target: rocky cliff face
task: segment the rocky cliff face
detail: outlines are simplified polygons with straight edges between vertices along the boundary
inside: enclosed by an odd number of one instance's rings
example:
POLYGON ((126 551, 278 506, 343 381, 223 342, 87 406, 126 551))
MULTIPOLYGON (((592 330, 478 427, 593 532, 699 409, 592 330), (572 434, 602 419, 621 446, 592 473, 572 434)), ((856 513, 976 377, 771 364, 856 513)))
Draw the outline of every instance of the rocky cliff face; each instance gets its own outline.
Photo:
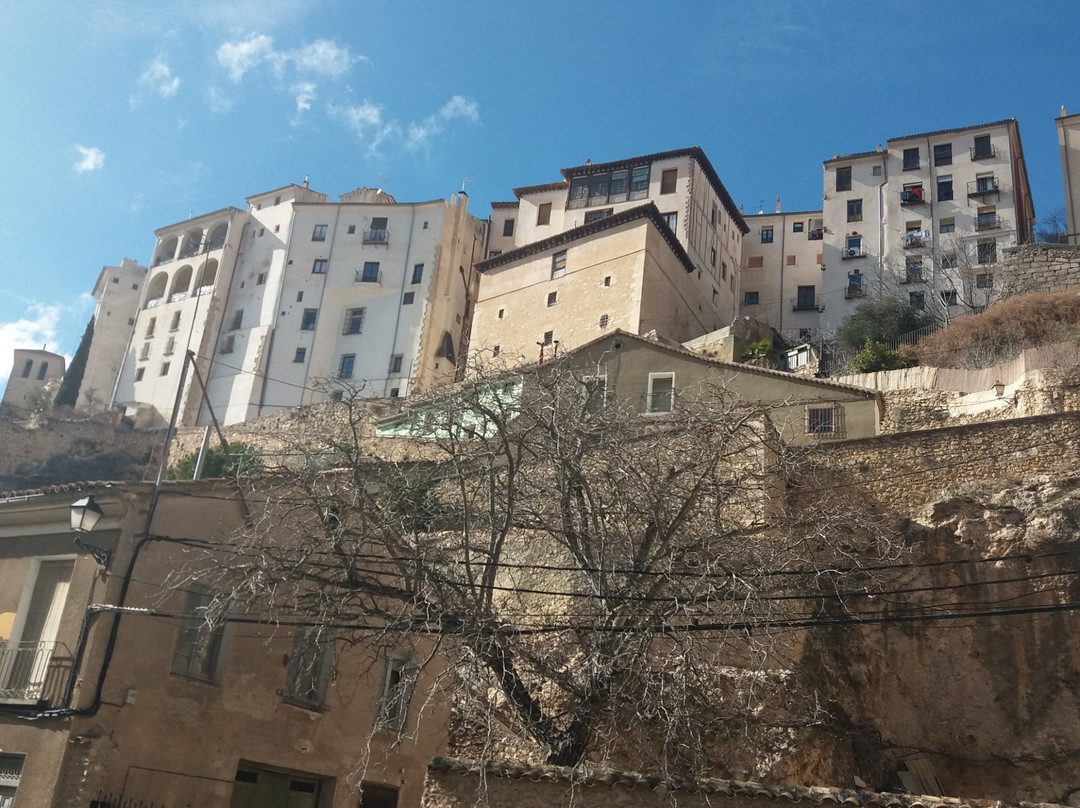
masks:
POLYGON ((901 528, 911 550, 907 567, 881 572, 866 588, 880 588, 882 595, 848 597, 838 610, 883 620, 873 625, 843 627, 813 633, 804 656, 805 670, 831 697, 836 725, 848 728, 857 771, 831 773, 836 785, 848 785, 853 774, 879 790, 903 789, 948 795, 1080 804, 1080 614, 1080 478, 1054 479, 1044 477, 1000 490, 944 500, 926 506, 901 528))

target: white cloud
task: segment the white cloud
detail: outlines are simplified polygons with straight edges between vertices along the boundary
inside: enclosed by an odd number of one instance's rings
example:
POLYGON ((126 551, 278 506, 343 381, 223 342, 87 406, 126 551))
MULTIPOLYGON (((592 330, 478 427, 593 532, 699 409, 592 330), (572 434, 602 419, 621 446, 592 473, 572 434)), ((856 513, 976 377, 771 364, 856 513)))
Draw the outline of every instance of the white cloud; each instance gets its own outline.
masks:
POLYGON ((293 86, 292 91, 295 95, 296 103, 296 110, 298 115, 310 109, 311 103, 315 97, 316 84, 309 82, 302 82, 293 86))
POLYGON ((164 98, 169 98, 176 94, 181 82, 179 77, 173 75, 167 63, 161 57, 151 61, 139 79, 139 84, 149 88, 159 94, 164 98))
POLYGON ((80 173, 98 170, 103 167, 105 159, 104 153, 99 149, 95 147, 87 147, 80 145, 76 145, 76 149, 79 153, 81 159, 73 165, 75 171, 80 173))
POLYGON ((259 35, 252 33, 245 39, 222 44, 218 49, 216 54, 219 63, 226 69, 232 82, 239 82, 247 72, 265 61, 275 61, 278 57, 273 48, 273 39, 265 35, 259 35))
POLYGON ((422 148, 428 145, 432 138, 441 133, 448 123, 456 119, 462 119, 474 122, 479 120, 478 104, 474 101, 470 101, 459 95, 455 95, 438 111, 419 122, 410 123, 407 129, 406 147, 412 149, 422 148))
POLYGON ((292 61, 298 71, 304 73, 313 73, 337 79, 342 77, 350 71, 352 64, 359 58, 351 55, 347 47, 342 47, 329 40, 319 40, 285 54, 292 61))

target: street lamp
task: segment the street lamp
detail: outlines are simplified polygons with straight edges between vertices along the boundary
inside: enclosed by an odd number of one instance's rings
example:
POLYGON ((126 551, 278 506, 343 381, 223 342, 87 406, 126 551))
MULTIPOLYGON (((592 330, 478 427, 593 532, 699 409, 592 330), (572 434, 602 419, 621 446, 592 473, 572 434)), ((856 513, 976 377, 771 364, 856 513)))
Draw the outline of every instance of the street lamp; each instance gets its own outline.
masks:
MULTIPOLYGON (((93 530, 103 515, 103 510, 95 501, 92 494, 71 504, 70 509, 71 528, 77 533, 87 533, 93 530)), ((75 545, 88 551, 97 563, 103 567, 107 567, 111 558, 111 552, 107 549, 83 542, 77 534, 73 541, 75 545)))

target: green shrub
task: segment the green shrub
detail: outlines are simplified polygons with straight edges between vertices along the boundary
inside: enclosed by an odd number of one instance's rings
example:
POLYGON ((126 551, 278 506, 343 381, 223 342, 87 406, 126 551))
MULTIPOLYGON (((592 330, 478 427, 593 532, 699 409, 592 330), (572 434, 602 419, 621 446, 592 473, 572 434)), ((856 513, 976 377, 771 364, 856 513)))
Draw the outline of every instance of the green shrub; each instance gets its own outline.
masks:
POLYGON ((863 373, 899 369, 910 366, 910 363, 899 350, 892 349, 880 342, 872 340, 867 340, 862 348, 853 358, 851 367, 854 372, 863 373))
MULTIPOLYGON (((211 447, 206 451, 201 478, 256 476, 263 471, 263 461, 254 448, 246 444, 238 442, 230 445, 228 459, 222 447, 211 447)), ((166 475, 169 480, 193 479, 199 452, 195 450, 170 466, 166 475)))
POLYGON ((839 327, 836 334, 837 341, 841 348, 851 351, 861 351, 868 340, 884 343, 893 342, 900 336, 930 324, 933 320, 928 314, 921 310, 913 308, 908 302, 891 296, 863 301, 858 307, 839 327))

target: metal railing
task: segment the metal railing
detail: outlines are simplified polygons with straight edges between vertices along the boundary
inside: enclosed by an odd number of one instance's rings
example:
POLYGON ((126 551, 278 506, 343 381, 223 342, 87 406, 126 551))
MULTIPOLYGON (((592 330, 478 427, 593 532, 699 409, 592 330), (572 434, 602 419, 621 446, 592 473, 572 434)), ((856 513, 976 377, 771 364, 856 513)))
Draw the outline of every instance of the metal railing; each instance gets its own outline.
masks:
POLYGON ((818 302, 814 299, 806 299, 792 298, 791 300, 793 312, 794 311, 814 310, 818 308, 818 302))
POLYGON ((924 196, 923 187, 919 186, 917 188, 905 189, 901 191, 901 206, 907 206, 918 205, 927 202, 924 196))
POLYGON ((974 160, 989 159, 995 157, 997 153, 996 147, 991 144, 987 146, 970 147, 970 159, 974 160))
POLYGON ((363 270, 355 270, 355 283, 371 283, 382 284, 382 272, 366 272, 363 270))
POLYGON ((46 700, 58 703, 62 698, 71 668, 70 654, 61 642, 9 642, 0 645, 0 701, 35 702, 46 700))
POLYGON ((967 194, 969 197, 1000 193, 1000 186, 998 178, 995 177, 991 178, 981 178, 967 183, 967 194))
POLYGON ((379 228, 375 229, 363 230, 363 243, 384 244, 388 242, 389 232, 388 228, 379 228))
POLYGON ((999 217, 994 217, 996 218, 982 220, 976 219, 975 231, 980 231, 1004 229, 1008 229, 1008 221, 999 217))

